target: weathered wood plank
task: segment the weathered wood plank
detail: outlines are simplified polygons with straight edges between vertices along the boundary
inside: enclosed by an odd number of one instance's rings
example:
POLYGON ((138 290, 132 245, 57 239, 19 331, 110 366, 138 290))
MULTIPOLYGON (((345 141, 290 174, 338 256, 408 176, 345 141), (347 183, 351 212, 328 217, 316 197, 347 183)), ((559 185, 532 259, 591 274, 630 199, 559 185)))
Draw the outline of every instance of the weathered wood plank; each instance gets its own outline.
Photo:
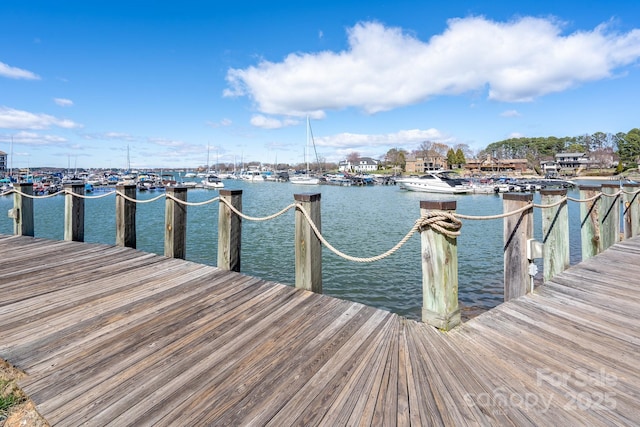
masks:
POLYGON ((287 384, 287 378, 293 380, 289 390, 283 391, 291 395, 295 383, 301 384, 300 378, 290 377, 291 366, 304 367, 313 356, 314 352, 322 343, 314 340, 318 332, 332 324, 331 320, 346 308, 335 301, 331 304, 316 298, 309 298, 314 304, 310 307, 318 309, 307 310, 305 306, 299 308, 314 315, 301 316, 301 312, 292 312, 289 317, 276 320, 279 324, 283 323, 284 327, 268 340, 257 342, 255 347, 241 357, 235 365, 198 394, 201 398, 196 406, 193 402, 182 409, 182 414, 177 414, 173 421, 186 419, 189 424, 210 424, 214 422, 229 425, 244 425, 253 420, 257 411, 264 409, 260 406, 264 401, 265 397, 270 395, 272 384, 274 389, 287 384), (211 404, 212 398, 216 402, 214 408, 211 404), (243 408, 239 414, 238 408, 243 408))
MULTIPOLYGON (((422 321, 443 330, 450 330, 461 322, 458 298, 458 261, 457 238, 445 235, 434 228, 430 227, 421 232, 421 255, 423 300, 422 309, 422 321)), ((421 201, 421 217, 433 212, 455 213, 456 201, 421 201)))
POLYGON ((20 236, 34 236, 34 217, 33 198, 29 196, 33 196, 33 183, 15 183, 14 188, 16 191, 13 196, 14 202, 14 208, 9 211, 10 217, 12 217, 14 221, 14 234, 20 236))
POLYGON ((0 356, 19 363, 29 375, 19 382, 48 421, 56 425, 344 425, 630 425, 640 418, 640 328, 640 275, 636 273, 640 252, 640 238, 629 239, 562 273, 530 295, 516 298, 446 333, 386 312, 211 267, 110 246, 0 236, 0 252, 12 259, 0 278, 0 356), (602 367, 612 377, 599 382, 589 381, 589 374, 598 375, 602 367), (599 402, 610 407, 599 410, 597 398, 613 393, 613 400, 599 402))
MULTIPOLYGON (((530 290, 530 277, 528 273, 529 262, 526 256, 526 250, 527 240, 533 238, 533 207, 518 214, 511 215, 504 219, 504 228, 503 232, 504 242, 504 301, 524 295, 530 290)), ((533 194, 504 193, 503 198, 503 212, 513 212, 526 206, 532 202, 533 194)))
POLYGON ((233 211, 228 205, 230 205, 238 211, 242 213, 242 190, 220 190, 220 199, 226 201, 219 204, 218 225, 218 241, 217 266, 222 269, 239 272, 241 268, 241 254, 242 218, 233 211))
POLYGON ((85 199, 82 197, 85 193, 85 184, 81 181, 80 183, 66 184, 64 186, 65 190, 69 193, 65 194, 64 229, 64 240, 79 241, 84 241, 84 237, 85 199))
POLYGON ((603 248, 602 244, 600 222, 602 207, 602 196, 597 197, 601 191, 601 186, 580 186, 580 200, 592 200, 588 202, 579 203, 579 209, 580 213, 581 247, 582 260, 584 261, 602 252, 603 248))
POLYGON ((543 242, 544 246, 543 267, 543 276, 545 282, 549 280, 569 267, 570 263, 570 251, 568 209, 566 200, 562 201, 567 196, 567 190, 545 190, 541 191, 541 204, 547 206, 553 206, 542 209, 543 242), (552 205, 560 203, 557 207, 552 205))
MULTIPOLYGON (((125 413, 124 419, 133 421, 142 415, 139 405, 143 400, 166 395, 168 391, 176 389, 181 382, 187 382, 202 375, 211 366, 224 370, 220 364, 224 359, 225 353, 234 354, 233 349, 241 349, 257 334, 264 331, 262 324, 254 331, 245 331, 247 322, 261 317, 275 306, 288 311, 297 305, 292 303, 282 306, 283 298, 290 300, 292 294, 283 288, 271 290, 273 298, 268 297, 257 306, 254 292, 247 293, 248 300, 239 299, 240 304, 221 316, 217 305, 211 306, 209 315, 202 316, 187 329, 177 324, 170 329, 171 334, 164 338, 151 336, 143 342, 139 342, 132 336, 127 344, 127 352, 114 359, 106 359, 108 369, 103 369, 100 363, 94 366, 100 367, 99 375, 103 377, 96 381, 92 380, 90 388, 83 390, 76 387, 75 401, 58 401, 54 406, 60 411, 60 416, 67 415, 67 420, 71 425, 69 415, 75 418, 88 416, 100 424, 108 423, 125 413), (138 388, 134 386, 146 378, 144 382, 149 388, 138 388), (92 414, 91 410, 97 403, 101 411, 92 414), (246 318, 241 315, 247 312, 255 307, 246 318), (68 411, 68 405, 73 405, 74 411, 68 411), (230 318, 235 321, 227 323, 230 318)), ((304 298, 297 298, 297 303, 303 302, 304 298)), ((218 302, 224 308, 224 299, 218 302)), ((105 344, 105 356, 109 355, 105 344)), ((163 415, 162 411, 154 416, 163 415)), ((180 320, 172 319, 174 323, 180 320)))
MULTIPOLYGON (((322 293, 322 246, 318 238, 300 209, 296 208, 295 215, 295 287, 308 290, 318 293, 322 293)), ((294 197, 296 202, 303 207, 319 231, 321 231, 321 209, 320 205, 321 193, 309 194, 295 194, 294 197)))
POLYGON ((170 257, 184 259, 186 255, 186 239, 187 217, 187 206, 182 202, 186 202, 187 198, 187 187, 168 187, 166 190, 167 198, 165 202, 165 220, 164 255, 170 257))

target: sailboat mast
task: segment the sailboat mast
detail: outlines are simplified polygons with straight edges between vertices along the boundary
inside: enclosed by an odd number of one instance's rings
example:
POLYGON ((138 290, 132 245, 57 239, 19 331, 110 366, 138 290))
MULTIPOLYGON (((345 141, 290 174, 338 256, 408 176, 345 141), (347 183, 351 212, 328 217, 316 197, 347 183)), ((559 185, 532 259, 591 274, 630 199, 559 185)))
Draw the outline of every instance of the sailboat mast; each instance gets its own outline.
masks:
POLYGON ((207 173, 210 173, 210 158, 209 160, 210 149, 209 142, 207 145, 207 173))
POLYGON ((309 175, 310 170, 309 169, 309 163, 308 159, 307 152, 309 148, 310 132, 310 126, 309 117, 307 114, 306 121, 306 126, 307 124, 306 131, 306 145, 304 154, 306 166, 307 175, 309 175))
POLYGON ((11 140, 10 159, 10 181, 13 176, 13 136, 11 136, 11 140))

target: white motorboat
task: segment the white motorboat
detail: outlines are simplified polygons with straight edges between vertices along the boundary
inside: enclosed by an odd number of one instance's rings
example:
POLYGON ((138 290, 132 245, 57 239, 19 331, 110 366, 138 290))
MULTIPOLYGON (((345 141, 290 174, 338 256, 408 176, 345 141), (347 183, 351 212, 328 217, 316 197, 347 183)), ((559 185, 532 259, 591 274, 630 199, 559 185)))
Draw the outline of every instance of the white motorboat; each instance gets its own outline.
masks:
POLYGON ((433 171, 417 177, 395 179, 402 189, 413 191, 448 194, 465 194, 473 192, 473 187, 465 180, 461 178, 455 178, 452 171, 433 171))
POLYGON ((215 174, 208 174, 204 180, 202 180, 202 182, 203 188, 208 189, 216 189, 223 188, 224 184, 220 178, 215 174))
POLYGON ((261 172, 257 170, 246 170, 248 171, 243 171, 240 176, 241 179, 254 183, 257 182, 265 182, 265 179, 261 172))
POLYGON ((319 178, 317 177, 305 174, 295 174, 289 176, 289 181, 294 184, 316 185, 319 184, 319 178))

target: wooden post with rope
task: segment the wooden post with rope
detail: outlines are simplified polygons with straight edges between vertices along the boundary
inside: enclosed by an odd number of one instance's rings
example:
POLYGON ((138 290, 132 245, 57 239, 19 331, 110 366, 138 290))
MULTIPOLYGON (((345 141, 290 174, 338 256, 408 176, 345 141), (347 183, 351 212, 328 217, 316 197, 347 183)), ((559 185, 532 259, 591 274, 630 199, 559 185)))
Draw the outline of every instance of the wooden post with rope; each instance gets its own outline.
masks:
MULTIPOLYGON (((526 255, 528 240, 533 238, 533 208, 531 207, 518 214, 510 215, 504 219, 504 300, 508 301, 526 294, 530 289, 529 262, 526 255)), ((505 193, 503 197, 503 208, 505 213, 516 211, 532 203, 533 194, 505 193)))
POLYGON ((130 199, 136 199, 136 184, 125 184, 123 185, 116 185, 116 245, 136 249, 136 202, 125 199, 122 195, 130 199))
MULTIPOLYGON (((615 196, 602 196, 601 201, 602 213, 600 227, 601 225, 601 233, 602 249, 604 250, 616 243, 620 241, 620 195, 615 196)), ((608 183, 602 185, 602 190, 603 194, 613 195, 619 192, 620 188, 619 184, 612 184, 608 183)))
MULTIPOLYGON (((569 267, 570 263, 569 227, 567 202, 565 200, 560 205, 542 209, 542 216, 543 240, 544 247, 543 256, 543 277, 545 282, 549 280, 569 267)), ((550 189, 541 191, 541 205, 552 205, 561 201, 567 194, 567 190, 563 189, 550 189)))
POLYGON ((634 237, 640 234, 640 184, 633 184, 627 183, 623 185, 623 189, 625 192, 623 196, 624 206, 624 237, 627 239, 634 237))
POLYGON ((63 188, 67 191, 65 195, 64 234, 64 240, 69 241, 74 241, 83 242, 84 240, 85 199, 82 197, 85 193, 85 183, 72 183, 70 184, 65 184, 63 188), (73 195, 75 195, 81 196, 79 197, 73 195))
MULTIPOLYGON (((422 316, 422 321, 443 330, 449 330, 461 323, 458 299, 458 268, 457 237, 449 236, 432 227, 428 227, 421 231, 421 252, 423 297, 422 316)), ((446 213, 455 213, 456 207, 456 201, 420 201, 421 216, 437 213, 439 211, 446 213)))
POLYGON ((15 183, 14 186, 15 193, 14 194, 14 208, 8 211, 8 216, 14 220, 14 234, 22 236, 34 236, 34 221, 33 198, 28 196, 33 196, 33 183, 15 183), (18 193, 26 194, 24 196, 18 193))
POLYGON ((231 209, 228 205, 232 205, 237 211, 242 212, 242 190, 229 190, 221 189, 219 192, 221 201, 219 205, 218 230, 218 245, 217 266, 222 269, 231 271, 240 272, 241 262, 241 234, 242 218, 231 209))
MULTIPOLYGON (((322 246, 320 240, 317 236, 304 216, 300 209, 296 208, 295 215, 295 287, 312 291, 318 293, 322 294, 322 246)), ((304 208, 319 231, 321 231, 321 213, 320 204, 321 194, 317 193, 308 193, 304 194, 294 194, 294 200, 304 208)))
POLYGON ((187 201, 187 187, 181 186, 176 187, 166 187, 166 196, 171 196, 177 200, 174 200, 170 197, 166 197, 165 212, 165 231, 164 254, 167 257, 185 259, 186 251, 186 234, 187 206, 179 201, 187 201))
MULTIPOLYGON (((602 244, 600 236, 600 223, 601 203, 602 195, 600 197, 590 201, 580 203, 581 244, 582 261, 586 260, 602 252, 602 244)), ((597 196, 601 191, 601 186, 579 186, 580 200, 588 200, 597 196)))

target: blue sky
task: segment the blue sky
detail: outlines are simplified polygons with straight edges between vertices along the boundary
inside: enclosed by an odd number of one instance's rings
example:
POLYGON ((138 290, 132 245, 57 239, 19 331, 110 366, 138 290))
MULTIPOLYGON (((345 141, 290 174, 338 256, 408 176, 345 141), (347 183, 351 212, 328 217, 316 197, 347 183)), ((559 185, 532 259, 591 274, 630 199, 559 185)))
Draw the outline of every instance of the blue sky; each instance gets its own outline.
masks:
POLYGON ((211 162, 254 161, 300 163, 305 159, 306 119, 309 115, 318 154, 328 161, 339 161, 353 151, 377 159, 393 147, 414 150, 424 141, 466 145, 477 151, 492 142, 516 136, 572 136, 597 132, 626 132, 640 125, 637 103, 640 98, 640 2, 551 1, 485 2, 282 0, 260 1, 53 1, 3 0, 0 4, 0 150, 13 154, 12 167, 58 166, 126 168, 128 148, 132 168, 170 167, 193 168, 206 163, 208 145, 211 162))

